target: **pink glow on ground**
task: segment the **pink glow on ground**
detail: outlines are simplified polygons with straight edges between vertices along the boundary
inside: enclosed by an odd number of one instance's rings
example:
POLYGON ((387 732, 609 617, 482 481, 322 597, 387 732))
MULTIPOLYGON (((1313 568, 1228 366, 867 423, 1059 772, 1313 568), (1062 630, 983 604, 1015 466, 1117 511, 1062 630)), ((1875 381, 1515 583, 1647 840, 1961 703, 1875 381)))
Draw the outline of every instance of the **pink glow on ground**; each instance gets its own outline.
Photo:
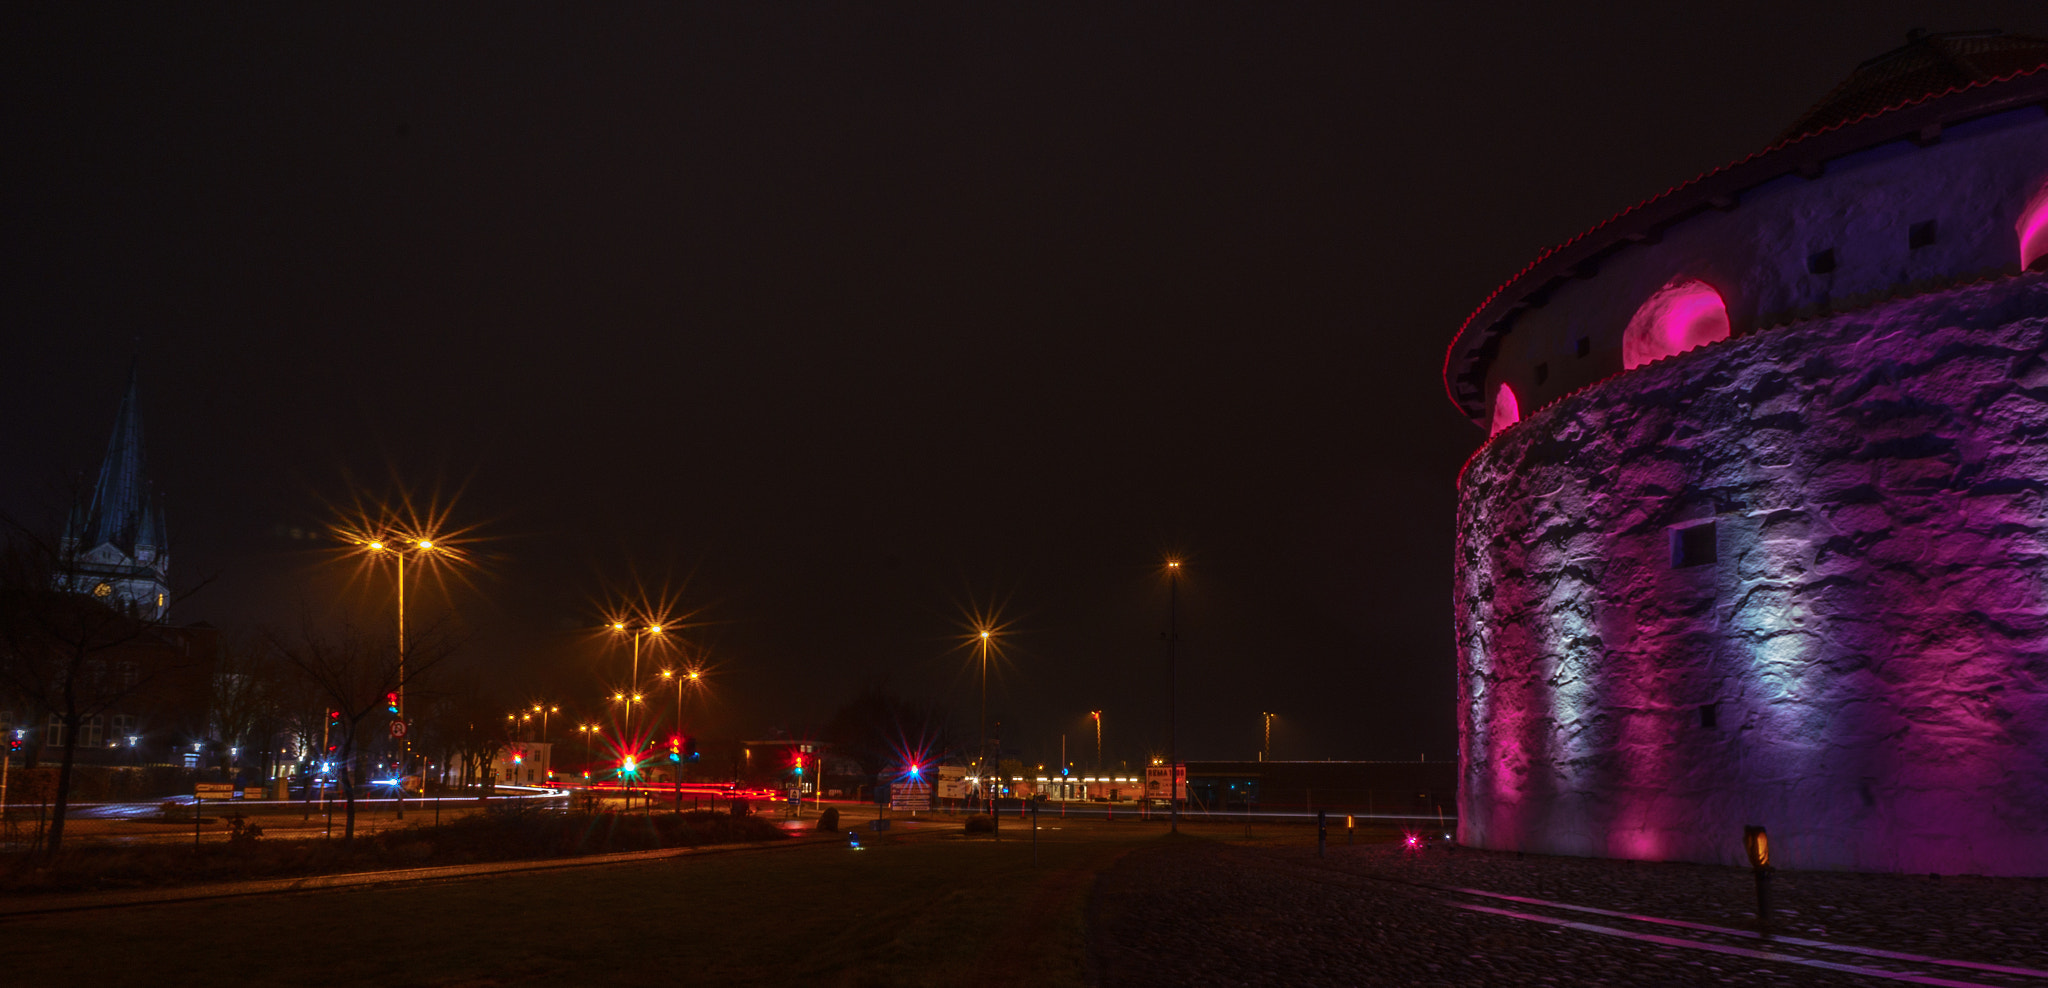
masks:
POLYGON ((1632 369, 1730 336, 1730 326, 1725 305, 1719 293, 1703 281, 1681 277, 1676 278, 1651 296, 1637 311, 1624 331, 1623 356, 1625 369, 1632 369))
POLYGON ((2044 184, 2029 201, 2017 224, 2020 240, 2021 268, 2031 268, 2048 255, 2048 182, 2044 184))
POLYGON ((1498 390, 1494 406, 1490 434, 1496 435, 1506 428, 1517 423, 1520 418, 1518 400, 1509 385, 1503 383, 1498 390))

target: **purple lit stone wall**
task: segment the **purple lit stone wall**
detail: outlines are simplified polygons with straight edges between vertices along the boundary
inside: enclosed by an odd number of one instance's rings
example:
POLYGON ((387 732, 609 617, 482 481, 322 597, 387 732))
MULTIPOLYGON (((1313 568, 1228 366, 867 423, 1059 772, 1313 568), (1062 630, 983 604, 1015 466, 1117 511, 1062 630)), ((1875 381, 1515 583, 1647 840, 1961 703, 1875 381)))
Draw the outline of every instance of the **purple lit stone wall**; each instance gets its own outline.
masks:
POLYGON ((1768 826, 1776 863, 1789 867, 2048 876, 2048 355, 2048 274, 2028 273, 1888 302, 1729 340, 1613 377, 1532 411, 1478 452, 1461 478, 1456 586, 1461 733, 1460 839, 1477 847, 1739 864, 1744 824, 1768 826))

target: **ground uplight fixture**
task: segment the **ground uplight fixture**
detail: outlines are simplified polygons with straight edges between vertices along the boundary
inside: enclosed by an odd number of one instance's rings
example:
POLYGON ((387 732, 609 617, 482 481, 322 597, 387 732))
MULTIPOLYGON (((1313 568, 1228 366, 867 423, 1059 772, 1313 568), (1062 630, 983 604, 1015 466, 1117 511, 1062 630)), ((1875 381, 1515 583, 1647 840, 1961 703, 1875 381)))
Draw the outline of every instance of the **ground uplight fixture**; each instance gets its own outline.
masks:
POLYGON ((1751 825, 1744 828, 1743 843, 1756 880, 1758 922, 1760 931, 1768 928, 1770 908, 1770 875, 1772 871, 1766 827, 1751 825))

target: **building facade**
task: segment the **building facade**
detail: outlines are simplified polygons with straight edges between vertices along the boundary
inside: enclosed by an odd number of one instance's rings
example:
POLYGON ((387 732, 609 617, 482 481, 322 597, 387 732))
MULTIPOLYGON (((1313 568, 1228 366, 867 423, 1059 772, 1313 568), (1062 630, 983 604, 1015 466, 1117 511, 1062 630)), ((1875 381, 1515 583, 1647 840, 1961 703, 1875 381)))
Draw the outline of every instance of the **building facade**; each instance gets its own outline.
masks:
POLYGON ((2048 310, 2048 40, 1983 33, 1924 36, 1865 64, 1772 147, 1631 208, 1535 261, 1472 314, 1448 352, 1444 383, 1461 412, 1491 435, 1460 473, 1454 602, 1459 663, 1460 839, 1483 848, 1740 864, 1744 826, 1768 827, 1774 860, 1789 867, 2017 875, 2048 875, 2048 310))

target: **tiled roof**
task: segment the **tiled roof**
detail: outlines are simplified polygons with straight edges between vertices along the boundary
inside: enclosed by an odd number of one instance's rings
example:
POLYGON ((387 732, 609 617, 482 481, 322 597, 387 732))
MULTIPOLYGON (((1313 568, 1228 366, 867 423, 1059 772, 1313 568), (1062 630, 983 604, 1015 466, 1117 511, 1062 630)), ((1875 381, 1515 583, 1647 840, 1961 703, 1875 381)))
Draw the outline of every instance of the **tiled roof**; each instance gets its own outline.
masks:
POLYGON ((1797 119, 1774 143, 1780 143, 1811 134, 1890 108, 1956 89, 2048 65, 2048 39, 1991 30, 1940 34, 1909 33, 1906 45, 1861 63, 1848 78, 1797 119))
MULTIPOLYGON (((1545 250, 1495 290, 1463 321, 1446 351, 1443 372, 1446 394, 1462 413, 1478 422, 1485 399, 1476 395, 1470 408, 1455 384, 1460 361, 1473 359, 1468 334, 1494 320, 1497 308, 1574 272, 1579 262, 1598 253, 1602 238, 1611 241, 1624 223, 1647 230, 1684 217, 1679 199, 1727 198, 1794 167, 1793 154, 1806 151, 1815 163, 1872 143, 1869 123, 1877 119, 1925 116, 1950 104, 1946 97, 2004 89, 1999 84, 2048 79, 2048 40, 1993 31, 1938 35, 1909 34, 1909 45, 1863 63, 1854 74, 1769 147, 1680 183, 1621 210, 1574 237, 1545 250), (1967 63, 1954 80, 1910 71, 1917 57, 1967 63), (1979 74, 1994 63, 2002 70, 1986 77, 1979 74)), ((1994 105, 2040 100, 2041 86, 2023 84, 2027 91, 1988 101, 1994 105)), ((1974 104, 1957 109, 1983 110, 1974 104)), ((1943 116, 1931 117, 1937 128, 1943 116)))

